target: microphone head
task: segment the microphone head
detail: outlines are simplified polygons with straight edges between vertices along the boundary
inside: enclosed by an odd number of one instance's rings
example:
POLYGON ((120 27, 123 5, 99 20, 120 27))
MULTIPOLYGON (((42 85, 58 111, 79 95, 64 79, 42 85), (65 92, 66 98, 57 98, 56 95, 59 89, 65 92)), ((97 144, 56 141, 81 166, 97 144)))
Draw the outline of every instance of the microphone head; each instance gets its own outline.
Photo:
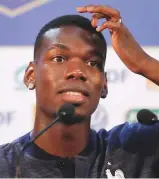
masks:
POLYGON ((74 105, 73 105, 69 103, 65 103, 65 104, 61 106, 57 114, 60 118, 62 122, 69 125, 74 123, 73 117, 75 116, 75 109, 74 105))
POLYGON ((154 113, 147 109, 144 109, 140 110, 137 114, 137 118, 140 123, 146 125, 151 125, 157 122, 158 121, 157 117, 154 113))

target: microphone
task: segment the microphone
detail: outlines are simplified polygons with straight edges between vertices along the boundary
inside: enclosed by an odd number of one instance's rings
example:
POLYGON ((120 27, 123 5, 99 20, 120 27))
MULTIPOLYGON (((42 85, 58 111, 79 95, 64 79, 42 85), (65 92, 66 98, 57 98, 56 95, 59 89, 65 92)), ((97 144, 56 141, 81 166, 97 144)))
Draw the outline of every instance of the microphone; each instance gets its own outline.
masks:
POLYGON ((76 123, 78 123, 78 121, 74 119, 75 113, 75 108, 72 104, 68 103, 65 104, 59 109, 58 114, 60 119, 62 123, 69 125, 76 123))
POLYGON ((139 122, 140 123, 146 125, 152 125, 158 122, 159 122, 158 117, 151 111, 147 109, 144 109, 140 110, 137 114, 137 118, 139 122))
POLYGON ((16 178, 22 178, 20 168, 20 159, 23 155, 24 150, 26 150, 26 148, 27 148, 38 138, 45 132, 55 124, 57 123, 55 122, 60 122, 60 121, 66 124, 72 124, 74 123, 72 119, 74 117, 75 113, 75 108, 72 104, 68 103, 64 103, 66 104, 62 105, 57 113, 57 116, 55 120, 53 121, 47 126, 43 129, 27 143, 25 144, 20 152, 20 153, 16 161, 16 178))

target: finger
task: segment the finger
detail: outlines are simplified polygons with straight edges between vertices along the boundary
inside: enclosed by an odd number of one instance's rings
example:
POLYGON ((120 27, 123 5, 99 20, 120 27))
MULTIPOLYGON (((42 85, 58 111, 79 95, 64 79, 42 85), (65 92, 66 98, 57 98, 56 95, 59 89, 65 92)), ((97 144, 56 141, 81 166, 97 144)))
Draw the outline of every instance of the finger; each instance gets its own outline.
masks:
POLYGON ((104 18, 108 19, 109 17, 106 18, 106 16, 102 14, 98 13, 94 13, 92 16, 91 23, 93 27, 97 27, 98 20, 104 18))
POLYGON ((119 31, 121 28, 121 23, 115 22, 107 21, 105 22, 100 26, 97 28, 95 29, 99 32, 100 32, 104 30, 105 29, 109 29, 111 31, 119 31))
POLYGON ((120 12, 117 10, 107 6, 101 6, 90 5, 86 6, 77 8, 79 12, 88 12, 95 13, 99 13, 110 16, 111 17, 116 17, 117 19, 117 21, 120 17, 120 12))
POLYGON ((96 17, 98 19, 105 18, 105 15, 100 13, 95 13, 91 16, 94 17, 96 17))
POLYGON ((92 4, 90 4, 86 6, 81 6, 76 8, 77 11, 81 13, 87 12, 87 7, 91 6, 95 6, 92 4))
POLYGON ((96 15, 97 19, 105 18, 107 21, 112 19, 111 18, 110 16, 98 13, 93 13, 96 15))
MULTIPOLYGON (((81 6, 79 7, 77 7, 76 10, 81 13, 87 12, 87 6, 81 6)), ((93 5, 88 5, 88 6, 92 6, 93 5)))
POLYGON ((97 27, 98 19, 103 18, 104 15, 95 13, 92 15, 91 23, 93 27, 97 27))
POLYGON ((97 27, 98 20, 96 16, 92 16, 91 23, 93 27, 97 27))

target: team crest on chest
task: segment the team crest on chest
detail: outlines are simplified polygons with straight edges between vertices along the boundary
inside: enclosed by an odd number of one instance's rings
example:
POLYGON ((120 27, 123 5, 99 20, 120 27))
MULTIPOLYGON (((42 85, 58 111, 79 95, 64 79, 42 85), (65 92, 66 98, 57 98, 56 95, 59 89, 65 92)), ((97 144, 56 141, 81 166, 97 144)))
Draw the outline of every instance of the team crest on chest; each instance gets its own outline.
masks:
MULTIPOLYGON (((122 170, 118 169, 115 171, 115 175, 113 176, 112 172, 111 174, 111 169, 106 169, 105 173, 108 179, 125 179, 124 174, 122 170)), ((108 164, 108 166, 111 166, 111 163, 110 162, 106 163, 108 164)), ((110 168, 112 167, 110 167, 108 167, 110 168)))

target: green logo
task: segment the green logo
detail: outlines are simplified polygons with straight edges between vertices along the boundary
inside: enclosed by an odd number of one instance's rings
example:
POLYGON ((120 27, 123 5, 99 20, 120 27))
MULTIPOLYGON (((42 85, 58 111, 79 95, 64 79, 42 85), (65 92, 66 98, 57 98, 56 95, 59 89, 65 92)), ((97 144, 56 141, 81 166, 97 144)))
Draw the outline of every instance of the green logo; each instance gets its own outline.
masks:
POLYGON ((27 66, 28 65, 25 65, 21 66, 15 71, 14 76, 14 80, 15 84, 14 88, 17 90, 26 90, 27 89, 26 86, 25 86, 23 81, 25 70, 27 66))

